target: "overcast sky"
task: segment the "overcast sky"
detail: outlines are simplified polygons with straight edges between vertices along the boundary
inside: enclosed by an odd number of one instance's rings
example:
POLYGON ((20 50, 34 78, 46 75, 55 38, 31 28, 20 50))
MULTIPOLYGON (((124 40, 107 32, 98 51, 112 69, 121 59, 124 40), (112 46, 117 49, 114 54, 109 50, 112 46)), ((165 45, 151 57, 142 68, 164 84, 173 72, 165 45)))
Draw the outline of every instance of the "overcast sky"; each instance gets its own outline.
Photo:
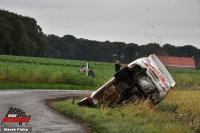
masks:
POLYGON ((107 40, 113 42, 118 41, 128 43, 135 43, 139 45, 142 45, 150 43, 159 43, 161 46, 167 43, 176 46, 192 45, 200 49, 200 0, 0 0, 0 8, 24 16, 28 16, 35 19, 45 34, 53 34, 61 37, 65 35, 72 35, 78 38, 82 38, 92 40, 103 41, 107 40))

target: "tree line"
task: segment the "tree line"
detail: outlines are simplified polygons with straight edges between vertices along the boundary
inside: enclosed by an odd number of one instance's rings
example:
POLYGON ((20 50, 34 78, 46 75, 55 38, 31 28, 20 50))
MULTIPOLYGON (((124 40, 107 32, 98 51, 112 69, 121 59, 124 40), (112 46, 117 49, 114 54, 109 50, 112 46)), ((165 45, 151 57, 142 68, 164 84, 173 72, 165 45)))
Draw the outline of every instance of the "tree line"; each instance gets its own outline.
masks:
POLYGON ((57 36, 53 34, 47 35, 44 34, 41 27, 37 25, 37 21, 34 18, 26 17, 13 13, 4 10, 0 10, 0 54, 14 55, 21 56, 31 56, 36 57, 55 58, 64 59, 79 60, 83 60, 103 62, 113 62, 117 60, 123 63, 128 63, 138 58, 146 56, 153 54, 166 56, 167 55, 171 56, 188 57, 193 57, 195 60, 197 68, 200 69, 200 49, 197 48, 191 45, 181 46, 176 46, 168 44, 161 46, 157 43, 151 43, 144 45, 139 45, 134 43, 114 42, 106 41, 102 42, 98 41, 85 39, 81 38, 77 38, 72 35, 65 35, 62 37, 57 36))

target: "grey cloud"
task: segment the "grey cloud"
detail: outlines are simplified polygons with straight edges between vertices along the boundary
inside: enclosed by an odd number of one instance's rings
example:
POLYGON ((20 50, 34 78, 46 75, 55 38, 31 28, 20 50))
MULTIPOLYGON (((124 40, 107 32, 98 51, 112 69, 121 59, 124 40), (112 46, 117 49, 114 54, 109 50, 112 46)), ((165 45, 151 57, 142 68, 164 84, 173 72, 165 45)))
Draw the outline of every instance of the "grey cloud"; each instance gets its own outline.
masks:
POLYGON ((90 1, 92 0, 42 0, 38 1, 28 0, 0 0, 0 8, 25 16, 29 16, 35 18, 40 26, 41 26, 45 34, 53 34, 61 36, 68 34, 74 35, 78 38, 84 38, 92 40, 105 41, 105 40, 126 42, 127 43, 136 43, 140 45, 146 44, 152 42, 156 42, 160 44, 171 43, 169 44, 178 46, 189 45, 193 45, 198 48, 200 48, 200 10, 200 0, 127 0, 102 0, 100 1, 96 0, 90 1))

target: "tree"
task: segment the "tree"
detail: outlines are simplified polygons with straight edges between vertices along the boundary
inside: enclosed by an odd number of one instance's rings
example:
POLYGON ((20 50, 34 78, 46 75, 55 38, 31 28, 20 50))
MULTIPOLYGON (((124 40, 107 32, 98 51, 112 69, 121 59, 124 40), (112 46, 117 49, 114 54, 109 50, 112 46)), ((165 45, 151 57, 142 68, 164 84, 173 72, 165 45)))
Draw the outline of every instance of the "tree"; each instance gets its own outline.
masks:
MULTIPOLYGON (((13 40, 12 42, 11 35, 12 37, 11 33, 13 30, 12 26, 8 24, 8 23, 4 17, 0 17, 0 54, 12 54, 13 44, 13 40)), ((2 16, 2 12, 0 10, 0 16, 2 16)))
POLYGON ((166 44, 164 45, 163 45, 162 49, 164 49, 162 50, 166 52, 164 53, 166 53, 170 56, 177 56, 179 52, 178 51, 177 47, 173 46, 175 45, 166 44))
POLYGON ((29 56, 38 56, 42 57, 44 53, 45 49, 45 47, 48 43, 45 36, 44 35, 41 28, 37 24, 36 20, 32 18, 28 17, 24 17, 4 10, 0 10, 0 45, 1 51, 0 49, 0 54, 20 55, 29 56))
POLYGON ((185 46, 179 47, 180 55, 178 56, 187 57, 194 57, 195 53, 197 53, 198 49, 195 47, 191 45, 187 45, 185 46))
POLYGON ((140 52, 139 50, 139 46, 138 45, 133 43, 128 43, 130 44, 125 45, 123 49, 124 57, 124 62, 128 62, 127 63, 134 61, 133 60, 137 59, 140 52))

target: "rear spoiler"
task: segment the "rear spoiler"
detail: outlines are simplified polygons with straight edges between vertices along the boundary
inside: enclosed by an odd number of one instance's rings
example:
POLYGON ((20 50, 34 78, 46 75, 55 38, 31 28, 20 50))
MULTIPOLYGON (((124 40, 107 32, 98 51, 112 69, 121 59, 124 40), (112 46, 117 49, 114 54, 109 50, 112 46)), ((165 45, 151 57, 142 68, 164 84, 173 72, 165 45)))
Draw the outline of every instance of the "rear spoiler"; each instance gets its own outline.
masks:
POLYGON ((175 83, 176 84, 174 80, 168 71, 162 63, 157 57, 155 54, 153 54, 149 56, 151 60, 152 59, 155 63, 156 65, 166 78, 171 87, 174 87, 175 83))

